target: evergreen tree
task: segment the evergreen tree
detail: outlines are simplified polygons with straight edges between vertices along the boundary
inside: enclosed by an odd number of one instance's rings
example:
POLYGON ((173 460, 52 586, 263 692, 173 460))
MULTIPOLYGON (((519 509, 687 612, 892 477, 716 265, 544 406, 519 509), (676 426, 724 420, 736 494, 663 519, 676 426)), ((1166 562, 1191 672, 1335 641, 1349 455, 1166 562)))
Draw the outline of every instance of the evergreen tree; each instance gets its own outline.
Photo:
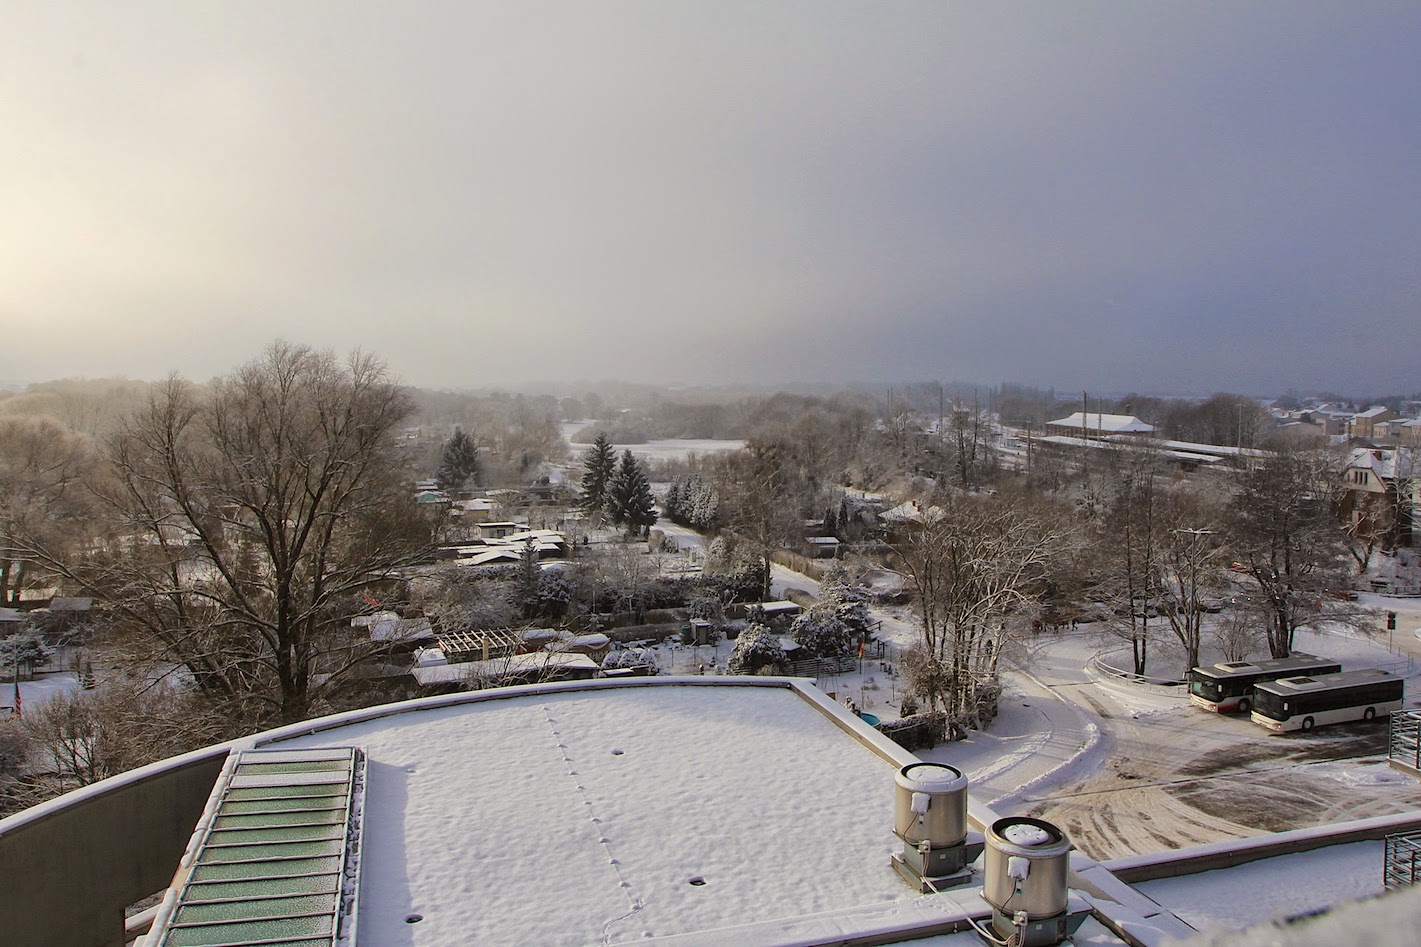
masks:
POLYGON ((686 478, 678 478, 672 482, 663 508, 665 517, 675 522, 703 530, 713 529, 719 525, 719 501, 712 487, 699 476, 694 474, 686 478))
POLYGON ((685 495, 688 482, 676 477, 669 486, 663 506, 665 516, 673 522, 678 523, 687 523, 687 517, 685 507, 685 495))
POLYGON ((658 518, 648 481, 630 450, 625 450, 619 465, 607 484, 606 497, 606 509, 612 522, 640 535, 644 535, 649 528, 658 518))
POLYGON ((440 463, 436 476, 436 481, 442 490, 458 490, 471 480, 477 480, 478 468, 478 460, 477 447, 469 436, 456 427, 454 433, 444 445, 440 463))
POLYGON ((524 541, 520 554, 520 562, 518 568, 518 595, 525 617, 531 617, 535 610, 541 569, 539 563, 540 557, 534 540, 530 538, 524 541))
POLYGON ((729 571, 732 561, 732 555, 729 545, 723 536, 716 536, 705 548, 703 560, 703 571, 707 574, 724 574, 729 571))
POLYGON ((583 493, 582 506, 589 512, 601 511, 606 507, 608 486, 614 474, 615 462, 615 454, 605 433, 599 433, 594 442, 584 454, 584 471, 581 483, 583 493))

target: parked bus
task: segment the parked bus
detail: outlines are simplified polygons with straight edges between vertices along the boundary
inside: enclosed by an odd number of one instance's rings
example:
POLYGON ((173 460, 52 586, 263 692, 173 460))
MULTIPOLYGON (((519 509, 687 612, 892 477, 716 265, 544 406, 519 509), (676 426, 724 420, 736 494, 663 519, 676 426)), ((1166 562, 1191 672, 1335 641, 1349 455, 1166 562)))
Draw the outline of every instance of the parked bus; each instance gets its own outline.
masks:
POLYGON ((1194 704, 1216 713, 1249 712, 1252 706, 1252 691, 1255 684, 1292 676, 1336 673, 1342 670, 1341 665, 1332 660, 1300 652, 1294 652, 1290 657, 1249 662, 1230 662, 1192 668, 1188 676, 1190 699, 1194 704))
POLYGON ((1387 716, 1403 706, 1404 680, 1376 668, 1321 675, 1292 677, 1258 684, 1255 688, 1252 721, 1278 732, 1293 730, 1312 730, 1315 726, 1387 716))

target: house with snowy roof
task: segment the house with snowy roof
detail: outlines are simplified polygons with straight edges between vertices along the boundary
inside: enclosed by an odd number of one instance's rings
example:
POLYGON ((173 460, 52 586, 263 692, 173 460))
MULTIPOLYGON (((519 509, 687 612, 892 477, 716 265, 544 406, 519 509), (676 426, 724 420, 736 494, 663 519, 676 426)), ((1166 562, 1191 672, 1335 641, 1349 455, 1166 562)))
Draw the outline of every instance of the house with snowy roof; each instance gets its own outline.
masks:
POLYGON ((1421 443, 1421 419, 1413 418, 1397 418, 1377 423, 1373 427, 1373 438, 1391 443, 1413 446, 1421 443))
POLYGON ((1413 543, 1415 510, 1421 501, 1415 469, 1415 451, 1410 448, 1379 448, 1357 447, 1352 450, 1342 474, 1343 492, 1338 505, 1339 515, 1350 534, 1357 537, 1375 537, 1389 547, 1409 546, 1413 543))
POLYGON ((1381 406, 1372 406, 1364 411, 1355 413, 1352 418, 1350 434, 1362 437, 1371 437, 1376 436, 1376 426, 1395 419, 1399 417, 1397 413, 1388 408, 1381 406))

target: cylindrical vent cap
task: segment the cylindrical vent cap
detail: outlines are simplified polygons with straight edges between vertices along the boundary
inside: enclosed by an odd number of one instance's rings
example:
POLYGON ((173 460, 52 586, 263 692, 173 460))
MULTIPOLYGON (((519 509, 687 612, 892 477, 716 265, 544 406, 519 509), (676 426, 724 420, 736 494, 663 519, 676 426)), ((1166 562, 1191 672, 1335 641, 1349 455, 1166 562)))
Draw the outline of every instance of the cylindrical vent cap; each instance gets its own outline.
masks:
POLYGON ((959 791, 966 788, 966 777, 960 770, 945 764, 926 762, 918 762, 902 767, 896 778, 897 785, 911 792, 936 794, 959 791))

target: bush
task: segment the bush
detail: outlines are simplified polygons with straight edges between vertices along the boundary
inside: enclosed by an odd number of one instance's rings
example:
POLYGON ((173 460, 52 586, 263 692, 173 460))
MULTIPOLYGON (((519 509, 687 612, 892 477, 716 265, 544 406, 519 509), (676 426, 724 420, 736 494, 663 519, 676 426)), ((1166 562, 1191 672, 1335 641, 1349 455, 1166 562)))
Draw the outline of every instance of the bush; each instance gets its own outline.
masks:
POLYGON ((727 664, 727 673, 735 675, 751 675, 765 673, 769 668, 769 673, 776 673, 785 667, 786 661, 783 649, 776 634, 762 624, 752 624, 741 632, 727 664))
POLYGON ((853 651, 854 640, 847 625, 835 615, 831 609, 821 606, 817 606, 796 617, 790 627, 790 637, 813 657, 822 658, 840 657, 853 651))

